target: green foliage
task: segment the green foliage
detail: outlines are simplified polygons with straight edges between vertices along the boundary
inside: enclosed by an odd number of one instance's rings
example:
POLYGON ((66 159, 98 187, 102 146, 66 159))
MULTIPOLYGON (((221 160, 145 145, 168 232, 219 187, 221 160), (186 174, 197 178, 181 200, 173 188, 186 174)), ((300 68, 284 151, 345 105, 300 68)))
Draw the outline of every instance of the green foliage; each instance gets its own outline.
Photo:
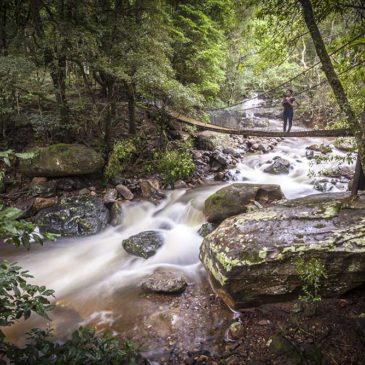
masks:
POLYGON ((137 151, 138 139, 127 139, 122 141, 115 144, 113 150, 110 155, 108 162, 105 169, 104 175, 106 180, 110 180, 115 176, 120 173, 124 171, 126 167, 130 164, 137 151))
POLYGON ((51 240, 57 239, 58 235, 47 233, 42 235, 37 232, 36 227, 32 223, 22 219, 18 219, 22 216, 23 212, 16 208, 3 208, 0 204, 0 236, 4 243, 12 244, 18 247, 22 246, 28 249, 31 247, 32 242, 43 244, 44 238, 51 240))
POLYGON ((155 153, 154 158, 154 166, 155 170, 161 174, 163 178, 165 183, 168 185, 174 186, 175 182, 179 180, 183 180, 189 178, 194 173, 195 169, 195 165, 193 161, 191 153, 188 150, 190 145, 185 143, 181 143, 177 146, 171 147, 170 145, 165 152, 161 152, 155 153))
POLYGON ((7 115, 13 113, 17 103, 18 93, 17 85, 25 79, 29 77, 33 69, 31 62, 21 57, 9 55, 10 56, 0 56, 0 115, 3 119, 7 115))
POLYGON ((28 342, 25 347, 21 348, 7 343, 3 344, 3 350, 0 342, 0 354, 3 353, 13 364, 22 365, 37 365, 41 364, 68 365, 102 365, 106 364, 115 365, 132 365, 137 364, 138 356, 132 344, 128 341, 123 344, 119 339, 108 334, 99 335, 92 329, 81 327, 72 333, 71 339, 62 344, 54 342, 49 331, 44 331, 37 329, 32 329, 28 335, 28 342))
POLYGON ((316 302, 322 300, 319 294, 319 290, 321 286, 321 283, 327 276, 324 265, 316 258, 311 258, 305 261, 303 258, 299 258, 296 263, 296 271, 302 281, 302 285, 303 295, 298 298, 304 301, 316 302))
MULTIPOLYGON (((28 271, 24 270, 15 263, 10 263, 3 261, 0 266, 0 326, 8 326, 14 323, 14 321, 21 318, 28 319, 33 311, 34 312, 43 317, 48 319, 47 311, 53 308, 49 301, 48 297, 53 296, 55 291, 46 289, 46 287, 34 285, 27 283, 27 279, 32 278, 28 271)), ((0 342, 4 336, 0 330, 0 342)))
POLYGON ((0 151, 0 159, 4 161, 4 162, 9 168, 11 165, 11 159, 15 157, 21 159, 29 159, 34 157, 34 152, 29 152, 19 153, 10 149, 5 151, 0 151))

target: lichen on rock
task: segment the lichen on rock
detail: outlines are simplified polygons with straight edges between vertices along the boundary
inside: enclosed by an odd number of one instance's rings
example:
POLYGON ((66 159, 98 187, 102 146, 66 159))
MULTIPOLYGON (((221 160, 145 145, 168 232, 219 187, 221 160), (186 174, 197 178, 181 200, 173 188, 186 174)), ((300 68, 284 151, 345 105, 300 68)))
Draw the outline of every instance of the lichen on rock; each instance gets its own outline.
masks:
POLYGON ((208 273, 215 288, 229 306, 236 309, 268 302, 283 301, 297 296, 301 287, 301 282, 294 265, 300 256, 306 259, 317 258, 324 266, 329 275, 321 289, 321 296, 337 296, 365 282, 365 200, 351 201, 340 194, 321 194, 293 200, 282 201, 264 209, 245 213, 224 220, 219 227, 205 238, 201 247, 200 258, 208 273))

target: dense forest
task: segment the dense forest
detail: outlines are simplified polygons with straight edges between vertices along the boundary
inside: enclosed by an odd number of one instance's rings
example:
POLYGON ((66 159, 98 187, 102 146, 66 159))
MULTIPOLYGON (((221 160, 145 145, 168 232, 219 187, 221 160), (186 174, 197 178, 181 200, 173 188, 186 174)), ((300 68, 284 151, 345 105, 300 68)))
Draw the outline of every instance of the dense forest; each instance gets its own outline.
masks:
POLYGON ((365 163, 365 6, 361 0, 292 0, 284 1, 217 0, 0 0, 0 364, 364 364, 365 312, 365 220, 365 181, 363 167, 365 163))

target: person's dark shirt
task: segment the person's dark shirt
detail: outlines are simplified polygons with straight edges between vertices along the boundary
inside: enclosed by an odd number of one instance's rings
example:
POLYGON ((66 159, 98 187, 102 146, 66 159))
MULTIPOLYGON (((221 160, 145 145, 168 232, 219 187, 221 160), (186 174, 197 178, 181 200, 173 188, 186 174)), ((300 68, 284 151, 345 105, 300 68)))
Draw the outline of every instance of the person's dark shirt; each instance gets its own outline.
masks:
POLYGON ((284 97, 283 102, 282 100, 282 104, 284 108, 285 109, 292 109, 293 107, 293 105, 292 105, 295 100, 296 99, 292 96, 290 97, 284 97), (289 102, 288 100, 289 98, 289 102))

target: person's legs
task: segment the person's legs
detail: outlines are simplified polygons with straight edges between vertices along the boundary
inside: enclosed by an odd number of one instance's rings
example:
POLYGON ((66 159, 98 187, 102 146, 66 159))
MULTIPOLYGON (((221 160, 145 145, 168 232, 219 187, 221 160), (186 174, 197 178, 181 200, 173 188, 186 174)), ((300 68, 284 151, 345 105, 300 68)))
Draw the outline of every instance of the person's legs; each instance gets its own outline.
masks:
POLYGON ((283 132, 286 132, 286 130, 288 119, 287 109, 284 109, 283 116, 283 132))
POLYGON ((289 133, 292 127, 292 124, 294 112, 293 109, 288 109, 288 120, 289 124, 288 129, 288 131, 289 133))

